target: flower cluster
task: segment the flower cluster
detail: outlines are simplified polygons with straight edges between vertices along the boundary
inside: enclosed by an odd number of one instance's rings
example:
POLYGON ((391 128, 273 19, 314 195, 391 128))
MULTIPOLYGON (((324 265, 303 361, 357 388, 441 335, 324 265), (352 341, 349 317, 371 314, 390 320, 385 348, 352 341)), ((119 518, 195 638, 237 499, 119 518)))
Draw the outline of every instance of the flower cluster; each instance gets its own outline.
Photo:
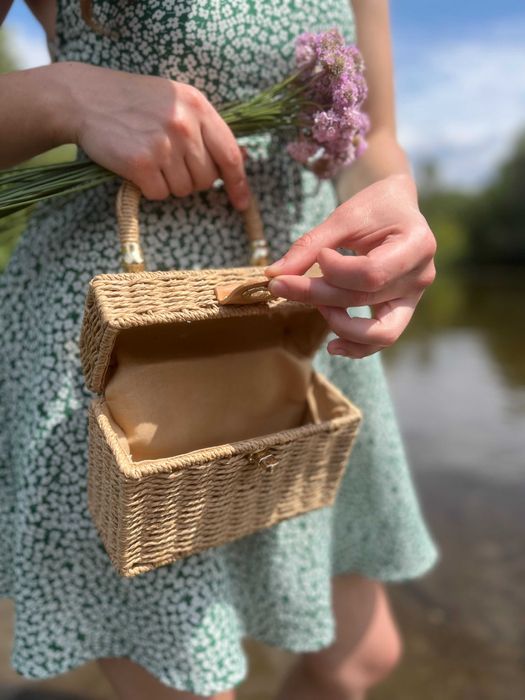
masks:
POLYGON ((303 85, 302 108, 299 117, 300 130, 298 138, 288 144, 287 150, 293 158, 310 168, 320 177, 332 177, 340 168, 353 162, 366 148, 365 135, 369 128, 368 116, 361 109, 367 94, 367 88, 364 76, 364 63, 358 48, 352 45, 347 45, 337 28, 323 33, 303 33, 296 39, 295 53, 298 70, 297 81, 303 85))

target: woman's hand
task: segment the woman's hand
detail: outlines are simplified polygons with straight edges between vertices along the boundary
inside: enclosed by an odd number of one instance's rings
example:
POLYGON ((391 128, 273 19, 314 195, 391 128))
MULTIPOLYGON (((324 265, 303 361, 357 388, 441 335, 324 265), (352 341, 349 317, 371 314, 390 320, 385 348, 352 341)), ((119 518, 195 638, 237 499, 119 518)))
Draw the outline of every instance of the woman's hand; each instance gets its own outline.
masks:
POLYGON ((384 178, 367 187, 341 205, 320 225, 297 240, 286 255, 267 269, 267 274, 278 279, 270 281, 270 289, 275 295, 317 306, 338 338, 328 344, 328 352, 355 358, 362 358, 394 343, 405 329, 426 287, 431 284, 435 276, 434 257, 436 246, 434 236, 418 208, 415 184, 409 175, 399 174, 384 178), (372 306, 373 319, 349 317, 346 308, 372 306), (301 276, 316 262, 320 265, 323 277, 301 276), (355 256, 339 254, 335 248, 346 248, 355 251, 355 256))
POLYGON ((59 71, 57 77, 69 98, 64 109, 61 128, 68 133, 69 140, 78 144, 92 160, 134 182, 148 199, 165 199, 170 193, 181 198, 197 190, 208 190, 218 178, 222 179, 232 204, 240 210, 248 205, 249 193, 241 151, 231 130, 203 94, 192 86, 162 78, 127 73, 79 63, 57 64, 59 71))

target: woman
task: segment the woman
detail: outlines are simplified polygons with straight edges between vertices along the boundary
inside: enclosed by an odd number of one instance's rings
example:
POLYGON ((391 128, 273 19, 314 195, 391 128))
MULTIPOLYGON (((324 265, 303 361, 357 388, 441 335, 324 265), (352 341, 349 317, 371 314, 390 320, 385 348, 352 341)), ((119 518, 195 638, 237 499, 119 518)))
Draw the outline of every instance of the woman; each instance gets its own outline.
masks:
MULTIPOLYGON (((84 294, 90 277, 119 269, 113 209, 114 184, 38 207, 0 283, 3 351, 0 361, 1 428, 0 475, 0 593, 17 601, 13 666, 25 676, 46 678, 97 657, 120 698, 234 698, 234 687, 246 673, 240 641, 244 635, 302 653, 280 696, 284 700, 360 698, 392 669, 400 655, 400 641, 381 582, 419 576, 434 563, 435 551, 419 512, 377 352, 395 341, 406 326, 423 291, 433 278, 434 238, 419 210, 407 160, 396 140, 387 0, 353 0, 353 13, 346 1, 218 0, 121 1, 33 0, 31 7, 46 29, 56 62, 50 66, 0 76, 1 153, 0 166, 5 168, 58 144, 74 142, 93 160, 138 184, 146 198, 141 210, 149 269, 245 265, 247 250, 238 212, 247 206, 251 189, 257 193, 274 260, 287 253, 270 271, 280 295, 317 304, 338 337, 317 355, 316 364, 363 409, 364 423, 335 506, 302 516, 235 543, 197 555, 133 579, 122 579, 113 571, 88 514, 86 503, 86 408, 90 398, 80 373, 77 344, 84 294), (368 67, 370 131, 368 151, 335 184, 320 182, 290 159, 278 137, 244 139, 248 160, 212 105, 249 95, 287 74, 293 64, 293 40, 299 33, 338 27, 349 41, 354 38, 354 15, 358 42, 368 67), (349 318, 346 308, 372 305, 373 318, 349 318), (317 260, 324 279, 311 280, 300 275, 317 260), (357 256, 341 256, 336 248, 354 248, 357 256), (226 191, 209 190, 219 176, 226 191)), ((0 3, 4 16, 11 2, 0 3)))

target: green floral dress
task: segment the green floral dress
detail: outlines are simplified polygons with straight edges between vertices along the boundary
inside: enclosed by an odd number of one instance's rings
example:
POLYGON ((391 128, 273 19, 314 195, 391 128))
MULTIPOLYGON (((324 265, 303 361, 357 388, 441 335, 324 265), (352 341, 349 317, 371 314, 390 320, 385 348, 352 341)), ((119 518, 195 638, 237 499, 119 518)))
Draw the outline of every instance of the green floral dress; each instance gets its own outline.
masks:
MULTIPOLYGON (((247 670, 240 640, 246 636, 296 651, 318 650, 331 642, 334 631, 329 582, 334 573, 354 571, 382 580, 403 580, 424 573, 437 556, 419 510, 378 355, 358 362, 330 356, 323 348, 315 362, 363 411, 365 420, 335 505, 283 523, 271 529, 131 579, 123 579, 114 572, 89 515, 86 502, 87 406, 91 396, 84 386, 79 362, 78 341, 85 292, 90 278, 98 273, 120 271, 113 204, 117 185, 113 184, 38 207, 0 283, 0 594, 16 601, 16 622, 12 662, 18 672, 33 679, 56 675, 96 657, 126 656, 140 663, 167 685, 207 696, 239 683, 247 670)), ((113 38, 94 33, 80 20, 78 0, 60 0, 55 59, 85 62, 131 72, 160 75, 195 85, 215 104, 248 96, 286 75, 293 65, 293 40, 301 32, 339 27, 349 40, 353 37, 353 19, 345 0, 95 0, 94 13, 100 23, 116 31, 113 38)), ((221 190, 142 206, 141 217, 149 269, 216 267, 245 265, 248 252, 241 221, 221 190)), ((244 139, 249 150, 248 177, 260 200, 265 229, 275 258, 286 252, 292 240, 323 220, 337 204, 331 183, 318 181, 291 160, 278 137, 244 139)))

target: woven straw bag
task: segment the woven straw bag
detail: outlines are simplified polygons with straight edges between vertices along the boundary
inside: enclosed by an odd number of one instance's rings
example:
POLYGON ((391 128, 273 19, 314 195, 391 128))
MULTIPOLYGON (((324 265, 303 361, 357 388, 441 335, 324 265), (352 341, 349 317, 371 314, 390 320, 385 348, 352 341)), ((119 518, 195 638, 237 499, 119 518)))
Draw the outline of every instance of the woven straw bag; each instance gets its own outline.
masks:
MULTIPOLYGON (((311 359, 328 332, 325 321, 313 306, 271 297, 259 267, 226 269, 144 272, 139 239, 138 212, 140 193, 131 183, 123 183, 116 204, 125 273, 97 275, 89 284, 80 342, 81 360, 88 389, 98 394, 89 407, 88 507, 113 565, 121 575, 131 577, 211 547, 222 545, 297 515, 332 504, 360 422, 360 411, 311 366, 311 359)), ((256 262, 266 261, 266 251, 257 210, 252 208, 246 218, 256 262)))

